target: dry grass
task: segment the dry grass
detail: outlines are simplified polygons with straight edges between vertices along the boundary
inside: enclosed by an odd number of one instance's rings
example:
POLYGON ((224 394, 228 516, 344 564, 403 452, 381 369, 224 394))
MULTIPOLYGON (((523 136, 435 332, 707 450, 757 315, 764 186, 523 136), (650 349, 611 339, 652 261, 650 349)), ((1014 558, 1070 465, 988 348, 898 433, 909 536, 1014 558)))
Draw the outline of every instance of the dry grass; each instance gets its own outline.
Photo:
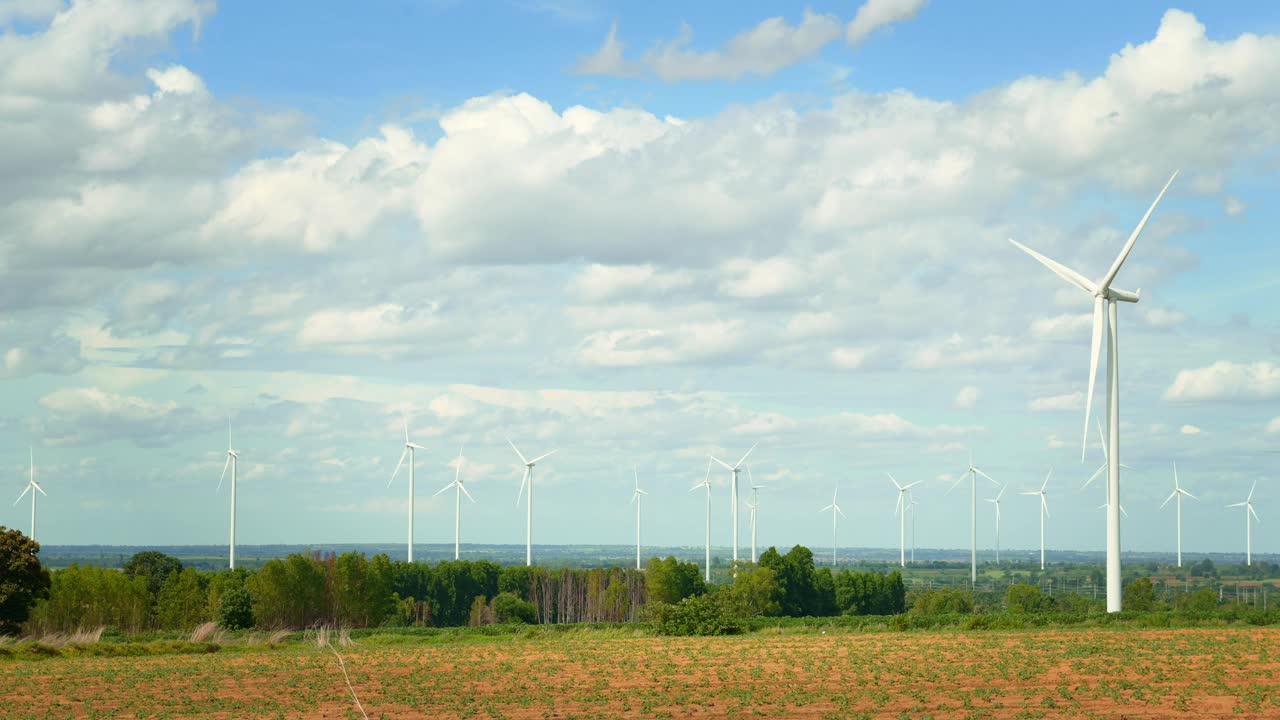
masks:
POLYGON ((189 639, 192 643, 207 643, 224 644, 226 640, 226 632, 215 622, 206 622, 196 627, 191 633, 189 639))
POLYGON ((355 643, 350 636, 350 627, 337 627, 327 624, 321 624, 307 631, 304 635, 304 641, 313 640, 317 648, 331 647, 335 641, 338 646, 345 647, 352 647, 355 643))
POLYGON ((291 632, 287 630, 277 630, 270 635, 267 641, 267 645, 272 646, 278 645, 284 642, 291 634, 291 632))

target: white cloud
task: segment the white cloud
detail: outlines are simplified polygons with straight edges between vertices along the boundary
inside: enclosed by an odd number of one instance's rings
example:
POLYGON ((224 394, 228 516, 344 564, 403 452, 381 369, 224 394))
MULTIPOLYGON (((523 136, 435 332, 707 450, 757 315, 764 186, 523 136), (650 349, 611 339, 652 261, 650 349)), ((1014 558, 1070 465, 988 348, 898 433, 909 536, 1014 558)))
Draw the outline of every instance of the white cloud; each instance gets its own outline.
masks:
POLYGON ((398 345, 422 335, 437 326, 438 322, 430 310, 416 311, 394 303, 385 303, 376 306, 351 310, 327 310, 314 313, 305 320, 297 336, 298 342, 304 345, 328 345, 351 346, 371 345, 366 350, 374 351, 378 343, 398 345))
POLYGON ((1044 339, 1078 339, 1082 337, 1088 337, 1092 327, 1092 314, 1063 314, 1050 317, 1037 318, 1032 322, 1031 331, 1034 337, 1044 339))
POLYGON ((1236 217, 1240 215, 1247 209, 1247 205, 1238 198, 1231 196, 1224 197, 1224 210, 1225 214, 1231 217, 1236 217))
POLYGON ((1275 433, 1280 433, 1280 415, 1270 421, 1266 427, 1266 432, 1274 434, 1275 433))
POLYGON ((1207 367, 1181 370, 1164 394, 1165 399, 1175 401, 1259 400, 1280 397, 1280 367, 1266 361, 1245 364, 1228 361, 1219 361, 1207 367))
POLYGON ((1186 321, 1186 316, 1181 312, 1158 307, 1147 309, 1141 315, 1143 323, 1152 328, 1163 329, 1174 327, 1181 324, 1186 321))
POLYGON ((1197 435, 1202 432, 1201 428, 1189 424, 1181 426, 1180 430, 1181 434, 1186 435, 1197 435))
POLYGON ((792 258, 774 257, 763 260, 735 259, 724 264, 724 270, 728 276, 720 284, 721 292, 732 297, 747 298, 758 298, 783 294, 797 290, 811 277, 792 258))
POLYGON ((975 406, 982 394, 979 388, 972 386, 964 386, 957 394, 954 399, 953 404, 958 408, 971 408, 975 406))
POLYGON ((1075 392, 1061 395, 1040 397, 1034 399, 1028 404, 1028 409, 1034 412, 1070 411, 1082 409, 1084 402, 1084 392, 1077 391, 1075 392))
POLYGON ((654 328, 604 331, 593 333, 584 338, 577 350, 577 357, 583 364, 604 367, 628 367, 681 364, 716 357, 724 357, 743 347, 747 338, 741 321, 715 321, 703 323, 687 323, 664 329, 654 328))
POLYGON ((687 271, 662 269, 651 264, 637 265, 606 265, 594 263, 582 269, 569 283, 570 289, 584 299, 594 301, 608 300, 620 296, 645 293, 664 293, 690 286, 693 282, 693 275, 687 271))
POLYGON ((1047 448, 1052 449, 1072 448, 1076 447, 1076 443, 1062 440, 1055 434, 1050 434, 1047 440, 1047 448))
POLYGON ((838 347, 830 350, 830 359, 832 364, 838 368, 848 370, 857 369, 863 365, 873 351, 871 348, 847 347, 838 347))
POLYGON ((1000 366, 1022 363, 1037 353, 1037 348, 1025 342, 1002 336, 990 336, 969 340, 957 334, 943 342, 927 345, 918 349, 908 361, 908 366, 925 369, 974 366, 1000 366))
POLYGON ((847 28, 846 39, 851 44, 859 43, 874 31, 892 24, 912 19, 925 4, 927 0, 868 0, 859 9, 847 28))
POLYGON ((590 55, 582 57, 572 68, 573 72, 583 75, 600 75, 616 77, 634 77, 641 72, 639 64, 624 60, 624 44, 617 38, 618 24, 615 20, 611 25, 609 32, 600 48, 590 55))

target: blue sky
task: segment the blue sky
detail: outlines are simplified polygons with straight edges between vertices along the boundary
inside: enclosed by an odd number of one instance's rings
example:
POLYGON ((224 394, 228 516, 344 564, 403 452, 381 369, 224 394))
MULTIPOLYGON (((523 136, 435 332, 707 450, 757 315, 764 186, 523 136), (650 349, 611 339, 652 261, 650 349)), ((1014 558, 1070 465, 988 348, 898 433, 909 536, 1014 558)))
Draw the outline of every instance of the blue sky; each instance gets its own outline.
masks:
MULTIPOLYGON (((837 485, 849 519, 841 543, 890 547, 896 540, 895 493, 884 472, 920 485, 920 545, 962 547, 969 529, 961 493, 943 494, 969 453, 1012 492, 1033 488, 1051 467, 1049 546, 1102 548, 1101 489, 1078 490, 1102 458, 1095 443, 1079 463, 1090 300, 1005 242, 1011 236, 1093 277, 1101 275, 1172 170, 1182 170, 1116 282, 1143 300, 1121 308, 1122 417, 1127 549, 1173 549, 1172 513, 1155 509, 1172 488, 1172 462, 1199 502, 1184 505, 1186 550, 1243 550, 1243 519, 1225 509, 1259 481, 1254 548, 1269 553, 1280 538, 1266 521, 1280 442, 1280 363, 1275 196, 1279 178, 1280 10, 1255 4, 1080 3, 1063 12, 1040 3, 877 0, 862 4, 520 2, 214 3, 194 0, 0 1, 0 243, 4 409, 0 456, 16 498, 33 444, 42 485, 39 540, 53 544, 225 542, 227 490, 215 495, 229 413, 242 460, 238 538, 243 543, 395 542, 405 534, 405 484, 387 485, 407 419, 419 444, 418 542, 452 539, 451 503, 430 495, 450 480, 459 445, 476 505, 464 507, 464 541, 520 543, 525 529, 509 436, 528 454, 561 448, 538 472, 535 543, 630 543, 630 466, 650 493, 645 540, 666 545, 701 543, 703 505, 697 492, 710 452, 737 457, 754 444, 762 543, 827 545, 829 526, 816 515, 837 485)), ((1006 495, 1003 546, 1031 548, 1039 538, 1034 499, 1006 495)), ((715 542, 728 543, 727 476, 716 474, 715 542)), ((26 502, 0 509, 0 524, 27 527, 26 502)), ((982 506, 978 538, 989 547, 993 517, 982 506)))

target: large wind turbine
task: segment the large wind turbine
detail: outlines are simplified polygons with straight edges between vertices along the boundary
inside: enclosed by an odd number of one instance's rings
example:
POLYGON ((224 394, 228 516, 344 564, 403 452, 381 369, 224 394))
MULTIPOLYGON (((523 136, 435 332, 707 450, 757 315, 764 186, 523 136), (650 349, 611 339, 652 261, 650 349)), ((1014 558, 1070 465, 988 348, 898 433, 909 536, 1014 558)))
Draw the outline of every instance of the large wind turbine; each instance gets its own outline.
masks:
POLYGON ((757 443, 736 463, 732 466, 711 455, 711 459, 731 472, 732 476, 731 485, 731 509, 733 546, 732 551, 732 558, 735 569, 738 558, 738 514, 739 510, 738 495, 738 476, 743 463, 755 448, 757 443))
POLYGON ((13 505, 16 506, 29 491, 31 494, 31 531, 29 537, 33 542, 36 538, 36 501, 37 493, 47 495, 46 493, 35 480, 34 460, 33 449, 29 447, 30 463, 30 470, 29 481, 22 492, 13 505))
POLYGON ((1001 514, 1000 505, 1002 497, 1007 488, 1007 484, 1002 486, 999 492, 995 498, 989 498, 984 501, 994 504, 995 510, 995 540, 996 562, 1000 564, 1000 524, 1001 514))
POLYGON ((635 488, 630 502, 636 506, 636 566, 637 570, 641 569, 641 497, 647 493, 639 488, 638 481, 638 470, 633 467, 633 473, 635 477, 635 488))
POLYGON ((516 502, 517 508, 526 484, 528 485, 526 539, 526 566, 532 566, 531 542, 533 469, 537 462, 557 452, 557 450, 552 450, 531 460, 526 458, 508 437, 508 442, 519 457, 524 466, 524 471, 520 488, 516 502))
POLYGON ((460 473, 463 462, 462 447, 460 450, 455 469, 455 480, 438 491, 433 496, 437 496, 451 488, 455 488, 455 560, 459 560, 460 554, 460 499, 462 494, 466 494, 470 501, 474 503, 474 499, 466 489, 462 480, 460 473))
POLYGON ((976 479, 979 474, 999 487, 1000 484, 984 472, 974 465, 971 452, 970 452, 968 468, 947 491, 947 495, 963 481, 966 475, 971 478, 971 583, 976 584, 977 575, 976 570, 976 504, 977 500, 976 479))
POLYGON ((836 563, 838 542, 837 544, 837 530, 838 516, 845 516, 837 503, 838 488, 833 493, 833 500, 831 504, 818 511, 821 512, 831 511, 833 515, 833 533, 832 562, 833 568, 836 563))
POLYGON ((219 491, 229 466, 231 471, 230 496, 230 530, 229 553, 229 565, 230 569, 235 569, 235 555, 236 499, 238 453, 232 449, 231 428, 231 421, 228 417, 228 444, 227 457, 215 494, 219 491))
POLYGON ((711 488, 710 479, 711 461, 709 458, 707 472, 705 479, 690 489, 691 492, 701 487, 705 488, 706 494, 706 531, 704 577, 705 582, 710 582, 710 532, 711 510, 711 488))
POLYGON ((905 540, 905 529, 906 507, 905 496, 909 489, 921 481, 910 482, 906 485, 902 485, 898 483, 891 473, 886 473, 898 491, 898 495, 894 513, 900 520, 900 566, 905 567, 906 563, 905 540))
POLYGON ((1111 285, 1135 244, 1142 230, 1178 173, 1175 171, 1132 233, 1105 275, 1096 284, 1081 274, 1042 255, 1011 239, 1012 243, 1033 257, 1069 283, 1091 294, 1094 299, 1094 311, 1084 433, 1086 447, 1088 421, 1091 409, 1103 329, 1107 327, 1108 351, 1106 394, 1108 425, 1107 582, 1107 612, 1119 612, 1122 608, 1122 587, 1120 549, 1120 488, 1118 332, 1118 302, 1138 303, 1139 293, 1113 289, 1111 285))
POLYGON ((1181 488, 1179 484, 1177 471, 1175 462, 1173 466, 1175 485, 1174 489, 1170 496, 1161 504, 1160 509, 1169 503, 1170 500, 1177 499, 1176 507, 1177 513, 1177 566, 1182 567, 1181 517, 1181 504, 1183 495, 1193 500, 1197 499, 1187 491, 1181 488))
POLYGON ((915 536, 916 510, 915 508, 918 503, 914 498, 913 493, 908 493, 908 509, 911 513, 911 539, 912 543, 911 548, 911 561, 914 565, 915 559, 915 553, 916 543, 915 536))
POLYGON ((1228 508, 1235 507, 1245 507, 1246 527, 1246 565, 1251 565, 1251 534, 1252 530, 1251 525, 1253 519, 1260 521, 1252 504, 1252 498, 1257 485, 1256 479, 1247 498, 1244 502, 1227 505, 1228 508))
POLYGON ((1046 492, 1047 484, 1052 474, 1052 468, 1047 475, 1041 488, 1037 491, 1030 491, 1022 492, 1023 495, 1039 496, 1040 500, 1040 562, 1041 570, 1045 570, 1045 521, 1049 514, 1047 507, 1046 492))
POLYGON ((757 547, 758 507, 758 490, 765 486, 760 485, 756 485, 751 477, 750 466, 748 466, 749 481, 752 494, 747 504, 750 514, 751 554, 751 562, 754 564, 758 562, 757 547))
POLYGON ((407 560, 409 564, 413 562, 414 533, 415 471, 415 450, 420 449, 426 450, 423 446, 410 442, 407 421, 404 426, 405 436, 404 449, 397 465, 388 483, 388 489, 394 481, 407 456, 409 460, 409 473, 408 490, 409 494, 408 507, 408 533, 407 560))

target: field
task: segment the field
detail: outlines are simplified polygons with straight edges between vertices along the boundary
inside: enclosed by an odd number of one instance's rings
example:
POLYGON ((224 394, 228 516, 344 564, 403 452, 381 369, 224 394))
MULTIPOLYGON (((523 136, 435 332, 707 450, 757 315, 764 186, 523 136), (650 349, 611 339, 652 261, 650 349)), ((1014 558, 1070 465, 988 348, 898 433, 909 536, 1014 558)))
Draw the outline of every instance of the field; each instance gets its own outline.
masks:
MULTIPOLYGON (((729 638, 657 638, 636 631, 586 630, 552 635, 531 631, 528 637, 468 637, 442 642, 402 636, 370 636, 340 650, 356 692, 370 718, 858 718, 862 717, 1005 718, 1069 717, 1186 718, 1280 717, 1280 631, 1250 627, 1170 630, 1100 629, 988 632, 823 633, 766 631, 729 638)), ((124 658, 72 657, 0 661, 0 704, 5 718, 360 718, 332 651, 295 642, 275 649, 225 650, 217 653, 124 658)))

